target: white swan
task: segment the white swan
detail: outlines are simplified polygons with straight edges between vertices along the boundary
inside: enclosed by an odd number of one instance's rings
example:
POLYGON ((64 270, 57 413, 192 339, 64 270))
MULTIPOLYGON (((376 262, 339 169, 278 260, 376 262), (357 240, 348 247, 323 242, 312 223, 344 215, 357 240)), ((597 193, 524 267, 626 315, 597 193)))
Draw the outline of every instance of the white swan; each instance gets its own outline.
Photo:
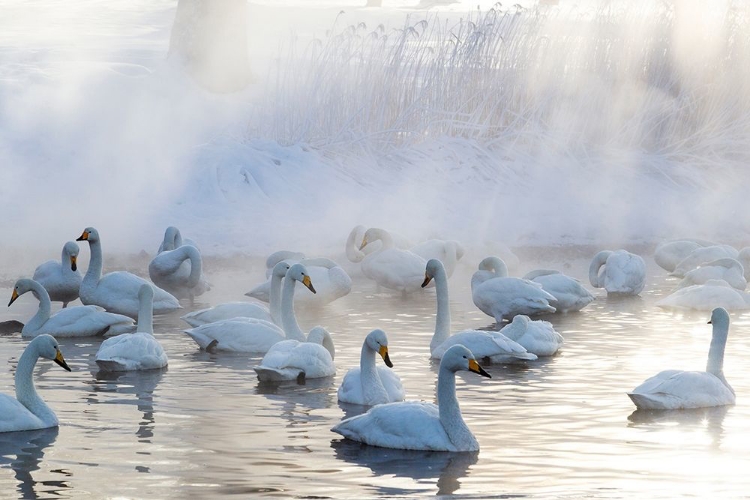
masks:
POLYGON ((554 300, 550 300, 549 304, 556 309, 556 312, 564 313, 578 311, 586 306, 596 298, 587 290, 583 286, 579 280, 553 270, 535 270, 526 274, 523 278, 540 284, 544 290, 554 296, 554 300))
POLYGON ((467 370, 489 378, 490 376, 477 362, 471 351, 462 345, 455 345, 448 350, 441 361, 438 375, 437 394, 438 405, 430 403, 413 401, 384 404, 373 407, 367 413, 344 420, 331 429, 348 439, 375 446, 400 449, 461 452, 479 450, 479 443, 463 419, 456 395, 455 373, 460 370, 467 370))
POLYGON ((411 252, 421 257, 426 261, 433 259, 439 260, 443 263, 448 279, 452 276, 458 261, 464 256, 464 249, 460 243, 454 240, 449 240, 431 239, 416 245, 410 249, 411 252))
MULTIPOLYGON (((496 257, 487 257, 479 265, 479 270, 474 273, 471 282, 473 303, 484 313, 495 318, 496 322, 500 323, 505 319, 510 319, 514 316, 520 314, 532 315, 544 313, 553 313, 556 309, 549 304, 556 298, 542 289, 542 284, 519 278, 499 276, 493 277, 492 268, 497 275, 507 271, 502 260, 496 257)), ((472 347, 468 346, 476 355, 482 357, 472 347)))
POLYGON ((111 334, 115 335, 134 331, 133 319, 123 315, 107 312, 96 306, 76 306, 63 309, 50 316, 51 304, 47 291, 38 283, 30 279, 19 279, 15 284, 8 307, 19 297, 30 290, 39 301, 37 313, 22 327, 22 337, 33 337, 43 334, 49 334, 61 337, 73 337, 96 336, 111 334))
POLYGON ((126 371, 159 369, 167 366, 168 358, 163 348, 153 335, 153 288, 147 284, 143 284, 139 291, 139 303, 140 303, 136 333, 121 335, 107 339, 101 344, 95 357, 95 361, 100 368, 107 371, 126 371))
MULTIPOLYGON (((297 303, 303 305, 323 305, 335 301, 351 292, 352 280, 343 268, 331 259, 323 258, 313 258, 297 260, 288 258, 281 261, 291 264, 299 263, 305 266, 307 273, 315 284, 317 294, 311 294, 306 290, 298 288, 295 297, 297 303)), ((265 302, 269 302, 272 283, 272 278, 244 294, 265 302)))
POLYGON ((675 269, 670 273, 672 276, 683 277, 688 272, 704 264, 723 258, 730 258, 737 259, 740 253, 734 248, 728 245, 715 245, 712 246, 697 248, 676 265, 675 269))
POLYGON ((306 338, 299 325, 294 312, 295 286, 296 282, 304 280, 307 271, 302 264, 294 264, 290 268, 285 279, 282 294, 282 319, 283 329, 287 339, 273 345, 268 351, 259 365, 255 370, 260 381, 275 381, 296 380, 300 383, 307 379, 328 377, 335 375, 336 369, 334 361, 335 349, 330 335, 327 330, 319 326, 312 329, 306 338))
POLYGON ((744 291, 747 286, 747 281, 744 275, 745 271, 743 266, 738 260, 730 258, 723 258, 703 264, 697 268, 687 272, 681 282, 677 285, 676 289, 685 288, 689 286, 703 284, 710 280, 716 280, 720 279, 725 281, 737 290, 744 291))
POLYGON ((713 324, 713 330, 706 371, 665 370, 648 379, 627 395, 639 409, 660 410, 683 409, 731 405, 735 404, 735 394, 725 377, 723 371, 723 361, 730 320, 728 312, 722 308, 714 308, 709 323, 713 324))
POLYGON ((387 336, 383 330, 375 329, 366 336, 361 349, 360 366, 347 371, 337 393, 339 402, 368 406, 385 403, 403 401, 405 397, 405 392, 399 376, 391 369, 393 365, 389 357, 387 336), (376 353, 381 356, 387 366, 376 366, 376 353))
POLYGON ((361 262, 362 271, 365 276, 374 281, 380 286, 405 293, 409 293, 419 290, 422 282, 426 261, 421 257, 408 251, 395 248, 393 239, 387 231, 377 228, 370 228, 366 232, 359 249, 364 248, 373 241, 381 241, 381 247, 374 252, 367 255, 361 262))
POLYGON ((40 335, 32 340, 27 346, 18 361, 15 373, 15 398, 4 394, 0 394, 0 432, 10 432, 34 430, 58 426, 58 420, 54 412, 42 399, 36 391, 33 381, 34 368, 39 357, 52 360, 66 370, 71 371, 70 367, 66 363, 55 338, 49 335, 40 335))
POLYGON ((742 265, 744 270, 744 276, 746 280, 750 282, 750 247, 745 247, 739 251, 737 259, 742 265))
POLYGON ((554 330, 553 325, 549 322, 541 320, 531 320, 527 315, 516 315, 513 319, 513 321, 501 329, 500 333, 524 347, 529 352, 539 356, 551 356, 555 354, 564 343, 564 339, 558 332, 554 330))
MULTIPOLYGON (((139 306, 138 294, 141 285, 150 282, 131 273, 122 271, 109 273, 102 276, 103 259, 99 233, 94 227, 88 227, 76 241, 89 241, 91 256, 89 267, 82 281, 79 292, 81 303, 99 305, 109 311, 137 318, 139 306)), ((151 284, 155 288, 154 305, 154 314, 164 313, 181 308, 177 299, 167 292, 151 284)))
POLYGON ((290 266, 285 261, 276 263, 272 271, 270 294, 270 302, 268 308, 259 304, 238 301, 220 304, 213 307, 191 312, 181 318, 191 326, 196 327, 206 324, 227 319, 242 317, 254 318, 274 323, 278 326, 282 326, 281 313, 281 293, 282 281, 290 266))
POLYGON ((658 245, 654 253, 654 259, 659 266, 670 272, 674 271, 677 264, 688 256, 692 252, 698 248, 715 245, 715 243, 709 241, 696 239, 682 239, 662 243, 658 245))
POLYGON ((169 226, 165 231, 165 235, 156 254, 166 251, 173 250, 185 244, 194 246, 194 247, 198 248, 197 244, 193 240, 189 239, 183 240, 179 229, 173 226, 169 226))
POLYGON ((67 307, 68 303, 77 299, 79 295, 79 290, 82 279, 82 275, 77 269, 77 258, 80 250, 78 245, 72 241, 68 241, 64 246, 62 250, 61 262, 50 260, 38 266, 35 270, 32 279, 42 285, 47 291, 51 301, 59 301, 63 303, 63 308, 67 307))
POLYGON ((591 285, 597 288, 604 288, 608 294, 637 295, 642 291, 645 285, 646 275, 645 262, 641 257, 625 250, 609 251, 605 250, 600 252, 593 258, 589 268, 589 278, 591 285))
POLYGON ((161 248, 165 248, 152 259, 149 265, 149 275, 153 283, 179 298, 187 297, 191 299, 210 290, 210 286, 202 273, 202 258, 199 249, 193 245, 183 244, 171 249, 166 249, 174 245, 174 237, 171 244, 167 244, 170 237, 170 229, 179 232, 175 227, 169 227, 166 232, 161 248))
POLYGON ((657 306, 669 309, 710 311, 718 307, 722 307, 728 310, 744 310, 750 308, 750 294, 738 290, 732 287, 724 280, 709 280, 705 283, 700 285, 693 285, 677 290, 670 295, 656 302, 657 306))
POLYGON ((437 306, 435 331, 430 344, 431 358, 440 359, 449 348, 456 344, 461 344, 469 348, 481 359, 487 358, 492 362, 503 362, 513 359, 535 360, 537 356, 526 351, 526 349, 499 332, 478 330, 467 330, 450 335, 450 308, 446 273, 441 262, 433 258, 427 263, 423 285, 427 285, 434 278, 436 286, 437 306))
MULTIPOLYGON (((242 352, 266 353, 276 343, 286 339, 284 331, 276 325, 268 321, 245 317, 237 317, 206 324, 184 331, 197 342, 202 349, 210 351, 218 350, 242 352)), ((315 294, 315 289, 309 276, 304 273, 291 275, 287 274, 287 279, 300 281, 311 291, 315 294)))

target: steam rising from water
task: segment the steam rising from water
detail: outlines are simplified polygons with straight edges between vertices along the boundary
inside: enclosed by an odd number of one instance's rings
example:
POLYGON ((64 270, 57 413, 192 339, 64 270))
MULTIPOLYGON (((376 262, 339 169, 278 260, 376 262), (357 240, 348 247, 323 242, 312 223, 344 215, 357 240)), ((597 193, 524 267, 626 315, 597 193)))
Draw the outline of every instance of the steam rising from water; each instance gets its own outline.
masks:
POLYGON ((5 234, 13 234, 16 246, 46 247, 57 254, 62 244, 90 225, 98 226, 108 248, 154 251, 166 225, 177 225, 207 251, 223 253, 239 250, 262 253, 285 247, 339 251, 349 229, 359 223, 388 227, 419 239, 437 235, 473 244, 501 241, 507 244, 654 241, 675 236, 718 238, 737 243, 749 238, 740 216, 748 207, 742 187, 747 186, 750 132, 749 43, 743 28, 750 18, 747 8, 728 2, 629 3, 603 2, 600 6, 471 11, 461 9, 435 14, 388 9, 311 10, 250 6, 251 48, 257 84, 238 94, 213 96, 192 83, 173 62, 164 62, 175 3, 90 3, 64 18, 60 6, 19 3, 10 6, 28 24, 13 29, 0 20, 0 48, 7 55, 0 71, 0 176, 5 234), (295 44, 276 44, 278 32, 288 33, 288 15, 303 21, 290 28, 299 35, 295 44), (35 15, 57 22, 53 30, 29 30, 35 15))

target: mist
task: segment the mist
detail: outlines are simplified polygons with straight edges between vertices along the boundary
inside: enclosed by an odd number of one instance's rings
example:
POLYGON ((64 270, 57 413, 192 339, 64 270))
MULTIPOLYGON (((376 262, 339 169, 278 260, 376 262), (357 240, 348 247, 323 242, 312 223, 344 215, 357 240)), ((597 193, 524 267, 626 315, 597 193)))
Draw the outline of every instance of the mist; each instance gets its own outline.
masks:
POLYGON ((750 48, 743 30, 750 12, 734 2, 607 2, 524 8, 469 2, 428 11, 412 8, 416 2, 385 2, 382 9, 362 8, 349 2, 248 4, 248 39, 252 82, 242 91, 214 94, 195 82, 176 59, 167 57, 177 2, 17 2, 12 2, 0 24, 0 161, 0 188, 6 245, 56 256, 65 241, 75 239, 87 225, 99 228, 106 252, 155 252, 166 226, 176 225, 206 253, 260 255, 283 248, 315 252, 341 252, 349 230, 356 224, 386 227, 418 240, 434 237, 462 240, 466 245, 652 244, 671 237, 700 237, 738 244, 750 240, 742 215, 750 206, 744 192, 750 178, 750 89, 748 75, 750 48))

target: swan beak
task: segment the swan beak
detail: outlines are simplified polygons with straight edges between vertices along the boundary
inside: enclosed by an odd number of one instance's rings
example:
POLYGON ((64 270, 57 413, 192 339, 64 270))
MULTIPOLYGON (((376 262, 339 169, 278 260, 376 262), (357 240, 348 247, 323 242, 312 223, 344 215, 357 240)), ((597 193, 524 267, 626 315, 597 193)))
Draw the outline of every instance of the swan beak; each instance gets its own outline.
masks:
POLYGON ((76 241, 87 241, 89 236, 89 235, 88 231, 85 231, 85 229, 81 236, 76 239, 76 241))
POLYGON ((70 259, 71 263, 71 267, 72 271, 76 271, 77 269, 77 257, 75 256, 71 256, 70 259))
POLYGON ((14 289, 10 300, 8 304, 9 307, 19 296, 19 295, 15 289, 14 289))
POLYGON ((469 363, 469 371, 473 372, 485 377, 490 378, 491 378, 491 375, 487 372, 478 364, 476 360, 470 358, 469 363))
POLYGON ((423 288, 427 286, 430 282, 432 278, 433 277, 429 276, 426 272, 425 277, 425 278, 421 286, 423 288))
POLYGON ((381 346, 379 350, 379 353, 383 359, 386 365, 390 368, 392 368, 393 364, 390 359, 388 354, 388 350, 387 346, 381 346))
POLYGON ((359 248, 359 250, 362 250, 367 244, 368 243, 366 238, 363 238, 362 242, 359 248))
POLYGON ((70 372, 71 368, 69 367, 64 359, 62 354, 60 350, 57 350, 57 353, 55 359, 54 358, 55 363, 56 363, 66 370, 70 372))
POLYGON ((316 292, 315 288, 314 288, 310 278, 309 276, 305 275, 302 281, 302 282, 311 292, 315 294, 316 292))

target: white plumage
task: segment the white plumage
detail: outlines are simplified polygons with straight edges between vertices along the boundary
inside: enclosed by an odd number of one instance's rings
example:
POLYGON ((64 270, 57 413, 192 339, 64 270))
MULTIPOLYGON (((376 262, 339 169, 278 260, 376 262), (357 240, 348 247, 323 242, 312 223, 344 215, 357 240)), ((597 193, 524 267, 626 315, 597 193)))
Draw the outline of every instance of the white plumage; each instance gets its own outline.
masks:
POLYGON ((531 320, 527 315, 516 315, 511 323, 500 330, 500 333, 524 347, 529 352, 539 356, 550 356, 555 354, 564 343, 564 339, 558 332, 554 330, 553 325, 549 322, 541 320, 531 320))
POLYGON ((68 241, 63 248, 60 262, 52 260, 46 262, 38 266, 35 270, 32 278, 46 289, 51 301, 59 301, 63 303, 63 308, 67 307, 68 303, 77 299, 79 295, 79 291, 82 279, 82 275, 77 268, 77 259, 79 252, 79 247, 74 241, 68 241))
POLYGON ((391 402, 403 401, 405 394, 400 377, 391 369, 392 365, 388 351, 388 340, 386 334, 380 328, 370 332, 365 338, 361 351, 360 366, 349 370, 345 375, 337 393, 339 402, 362 405, 373 405, 391 402), (387 366, 376 366, 376 354, 380 355, 387 366))
POLYGON ((625 250, 609 251, 605 250, 600 252, 593 258, 589 268, 589 277, 591 285, 597 288, 604 288, 608 294, 631 295, 637 295, 644 289, 646 277, 645 261, 640 257, 625 250))

